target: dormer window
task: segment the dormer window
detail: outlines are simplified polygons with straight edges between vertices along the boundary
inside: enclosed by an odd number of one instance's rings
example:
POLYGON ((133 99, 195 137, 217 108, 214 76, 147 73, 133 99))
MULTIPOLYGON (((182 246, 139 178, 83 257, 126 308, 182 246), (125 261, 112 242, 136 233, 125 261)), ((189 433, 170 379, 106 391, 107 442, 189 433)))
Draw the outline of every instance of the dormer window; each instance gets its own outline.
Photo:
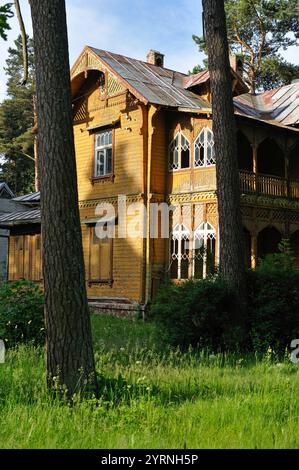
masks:
POLYGON ((111 175, 112 171, 112 130, 107 130, 109 131, 105 131, 95 134, 95 160, 94 177, 101 177, 111 175))
POLYGON ((185 169, 190 167, 190 144, 186 137, 180 132, 179 132, 169 145, 169 170, 185 169))
POLYGON ((214 144, 213 132, 206 126, 200 133, 195 141, 194 146, 194 153, 195 157, 194 166, 197 167, 206 167, 210 166, 215 165, 216 161, 215 159, 214 144))

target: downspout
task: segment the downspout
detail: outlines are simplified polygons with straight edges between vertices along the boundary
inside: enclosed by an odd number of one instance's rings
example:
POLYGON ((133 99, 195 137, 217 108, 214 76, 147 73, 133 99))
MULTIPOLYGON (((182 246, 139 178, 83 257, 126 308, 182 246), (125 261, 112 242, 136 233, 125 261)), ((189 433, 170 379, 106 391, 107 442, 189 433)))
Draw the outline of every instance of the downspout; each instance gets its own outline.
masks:
POLYGON ((147 148, 148 152, 147 159, 147 174, 146 197, 146 265, 145 288, 145 306, 147 306, 151 298, 151 250, 150 227, 150 205, 152 196, 151 189, 151 178, 152 156, 152 148, 153 136, 155 129, 153 125, 153 120, 155 116, 160 109, 160 106, 156 106, 150 105, 148 113, 148 144, 147 148))
MULTIPOLYGON (((141 118, 142 122, 140 128, 140 134, 143 140, 142 166, 141 170, 142 176, 142 186, 141 191, 143 198, 144 205, 146 202, 146 189, 147 167, 148 145, 148 106, 140 103, 141 118)), ((145 319, 145 288, 146 266, 146 220, 143 219, 142 246, 142 267, 140 275, 140 290, 141 294, 140 299, 140 305, 143 319, 145 319)))

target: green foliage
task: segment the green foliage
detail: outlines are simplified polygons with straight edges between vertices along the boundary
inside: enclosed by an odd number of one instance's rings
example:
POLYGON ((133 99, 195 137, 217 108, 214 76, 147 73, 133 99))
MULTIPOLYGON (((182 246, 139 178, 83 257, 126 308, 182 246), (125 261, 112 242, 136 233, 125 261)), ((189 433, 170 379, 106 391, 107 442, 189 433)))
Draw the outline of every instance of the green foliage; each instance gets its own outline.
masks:
POLYGON ((283 277, 284 276, 291 272, 297 272, 295 265, 295 259, 290 243, 289 239, 282 239, 278 246, 278 252, 276 253, 266 255, 264 259, 259 260, 256 272, 261 273, 270 273, 279 271, 283 277))
POLYGON ((13 13, 11 9, 12 5, 12 3, 8 3, 1 6, 0 7, 0 37, 5 40, 7 39, 6 31, 11 29, 8 22, 8 19, 12 17, 13 13))
POLYGON ((208 348, 215 351, 238 347, 238 342, 241 338, 240 332, 235 322, 236 316, 236 303, 234 295, 226 283, 219 278, 196 281, 189 281, 179 285, 172 284, 170 283, 162 288, 155 302, 151 308, 151 314, 155 320, 161 327, 161 329, 168 340, 172 345, 178 345, 185 348, 190 345, 202 348, 208 348))
POLYGON ((298 338, 299 330, 299 270, 294 264, 294 258, 288 240, 282 240, 279 246, 280 252, 272 255, 267 255, 264 260, 260 261, 255 272, 248 273, 249 309, 249 329, 253 350, 260 352, 265 352, 269 348, 279 353, 289 348, 292 340, 298 338))
POLYGON ((11 283, 0 283, 0 338, 4 340, 7 346, 11 347, 24 342, 32 342, 35 344, 42 344, 44 341, 44 317, 43 310, 44 306, 43 293, 40 286, 28 281, 19 281, 11 283))
POLYGON ((194 66, 192 70, 189 70, 188 74, 191 75, 197 74, 197 73, 205 71, 207 68, 207 61, 206 59, 203 61, 204 65, 204 66, 199 65, 199 64, 195 66, 194 66))
MULTIPOLYGON (((244 55, 244 78, 253 93, 257 89, 267 89, 273 85, 290 83, 291 79, 296 78, 298 71, 296 67, 284 61, 279 54, 279 50, 298 44, 299 30, 298 0, 225 0, 228 40, 231 52, 244 55), (266 75, 269 70, 269 76, 266 75)), ((205 38, 194 35, 193 38, 200 50, 206 53, 205 38)))
POLYGON ((259 89, 268 90, 289 84, 295 79, 299 78, 299 65, 294 65, 284 60, 280 55, 272 57, 266 57, 262 60, 261 67, 260 71, 257 76, 257 88, 259 89))
POLYGON ((34 162, 27 156, 34 157, 34 135, 32 131, 34 124, 34 106, 33 102, 35 89, 34 58, 33 53, 33 44, 32 40, 28 40, 29 58, 29 73, 27 85, 23 86, 21 84, 23 73, 23 60, 21 36, 15 42, 15 48, 9 48, 9 56, 6 63, 7 65, 5 69, 8 77, 7 86, 8 99, 5 99, 0 105, 0 153, 2 157, 2 162, 0 166, 0 175, 1 179, 7 182, 13 191, 17 194, 22 194, 34 190, 34 162))
POLYGON ((282 240, 279 246, 280 252, 266 256, 264 260, 260 260, 255 271, 249 271, 247 275, 248 305, 248 314, 244 327, 240 311, 238 313, 237 302, 233 293, 225 283, 218 277, 211 279, 196 281, 189 281, 180 285, 170 284, 162 288, 152 308, 153 317, 160 327, 166 341, 173 345, 185 348, 189 345, 212 349, 214 351, 244 349, 264 353, 270 348, 280 354, 289 349, 292 340, 299 337, 299 270, 294 263, 294 257, 288 240, 282 240))

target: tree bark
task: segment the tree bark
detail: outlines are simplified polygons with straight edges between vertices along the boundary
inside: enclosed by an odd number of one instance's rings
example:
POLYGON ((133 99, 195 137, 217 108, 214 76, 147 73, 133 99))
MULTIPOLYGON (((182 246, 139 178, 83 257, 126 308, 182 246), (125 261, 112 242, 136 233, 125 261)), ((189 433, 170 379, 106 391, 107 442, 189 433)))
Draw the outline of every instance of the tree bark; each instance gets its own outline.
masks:
POLYGON ((79 214, 71 100, 67 29, 65 6, 65 0, 30 0, 33 27, 36 69, 38 131, 38 159, 41 196, 41 208, 43 251, 43 269, 45 296, 47 370, 48 386, 52 388, 55 382, 66 388, 69 395, 83 388, 87 383, 94 392, 97 388, 89 312, 86 293, 81 231, 79 214))
POLYGON ((212 102, 213 129, 216 160, 216 171, 220 240, 220 270, 224 278, 228 280, 239 293, 239 297, 244 304, 246 296, 245 271, 242 224, 240 208, 240 195, 237 156, 236 130, 232 94, 232 90, 229 57, 224 4, 224 0, 203 0, 204 18, 209 67, 212 102))

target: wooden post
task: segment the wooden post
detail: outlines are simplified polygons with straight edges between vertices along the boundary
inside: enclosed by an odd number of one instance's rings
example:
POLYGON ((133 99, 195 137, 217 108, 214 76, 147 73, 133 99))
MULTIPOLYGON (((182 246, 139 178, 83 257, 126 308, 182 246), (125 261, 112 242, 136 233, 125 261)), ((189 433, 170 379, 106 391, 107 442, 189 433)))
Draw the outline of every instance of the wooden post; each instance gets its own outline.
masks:
POLYGON ((286 151, 284 154, 285 167, 285 171, 286 189, 286 195, 288 198, 292 197, 291 192, 290 182, 289 165, 289 155, 286 151))
POLYGON ((252 145, 252 154, 253 164, 254 182, 254 191, 257 191, 258 187, 257 182, 257 151, 258 147, 255 142, 252 145))
POLYGON ((254 269, 256 268, 257 260, 257 236, 256 232, 250 232, 251 238, 251 268, 254 269))

